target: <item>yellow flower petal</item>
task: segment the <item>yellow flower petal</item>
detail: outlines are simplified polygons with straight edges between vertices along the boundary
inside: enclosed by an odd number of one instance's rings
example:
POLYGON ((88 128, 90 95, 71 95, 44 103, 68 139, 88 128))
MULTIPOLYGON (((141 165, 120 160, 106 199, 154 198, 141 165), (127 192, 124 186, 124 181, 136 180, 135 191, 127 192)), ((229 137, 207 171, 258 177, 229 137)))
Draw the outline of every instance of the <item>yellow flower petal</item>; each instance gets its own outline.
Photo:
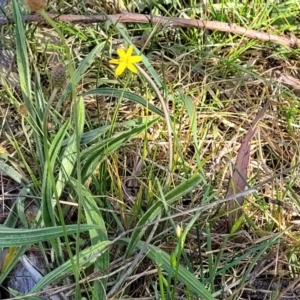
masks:
POLYGON ((132 72, 136 74, 138 73, 138 71, 135 65, 131 63, 129 63, 128 65, 127 63, 127 68, 132 72))
POLYGON ((128 49, 126 54, 128 59, 129 58, 133 55, 132 54, 134 48, 133 45, 130 45, 128 49))
POLYGON ((119 64, 123 62, 119 59, 113 59, 108 61, 110 62, 108 63, 113 64, 119 64))
POLYGON ((126 59, 127 57, 126 53, 124 49, 118 48, 117 51, 118 56, 122 59, 126 58, 124 59, 126 59))
POLYGON ((139 55, 132 55, 134 49, 134 45, 130 45, 126 51, 123 49, 117 49, 117 53, 119 57, 119 59, 110 59, 109 63, 118 65, 116 69, 115 70, 115 76, 119 76, 124 72, 126 68, 132 72, 133 73, 138 73, 138 69, 137 68, 134 64, 142 61, 142 57, 139 55))
POLYGON ((142 61, 142 57, 138 55, 134 56, 132 56, 129 58, 129 62, 132 63, 137 63, 142 61))
POLYGON ((115 75, 118 76, 119 76, 125 71, 126 67, 126 63, 124 62, 123 62, 119 64, 115 71, 115 75))

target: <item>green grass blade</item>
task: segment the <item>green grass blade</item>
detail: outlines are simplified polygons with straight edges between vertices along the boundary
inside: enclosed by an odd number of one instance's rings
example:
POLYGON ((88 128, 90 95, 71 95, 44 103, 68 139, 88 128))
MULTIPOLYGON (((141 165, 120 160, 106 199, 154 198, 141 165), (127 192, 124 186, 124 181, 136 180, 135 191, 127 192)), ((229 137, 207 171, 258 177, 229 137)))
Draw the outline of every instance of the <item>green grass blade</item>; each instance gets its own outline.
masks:
MULTIPOLYGON (((51 176, 43 176, 42 185, 42 209, 43 223, 47 226, 56 225, 53 222, 53 218, 54 214, 53 209, 55 205, 55 202, 52 202, 53 196, 53 186, 51 176)), ((58 155, 61 150, 61 146, 64 138, 66 136, 69 125, 69 120, 62 125, 62 126, 54 138, 49 148, 49 154, 51 167, 50 165, 49 167, 47 161, 45 161, 44 166, 44 174, 50 174, 55 168, 56 163, 59 156, 58 155)))
POLYGON ((66 135, 67 135, 67 131, 70 123, 68 119, 61 127, 56 135, 53 140, 49 148, 49 155, 52 166, 54 166, 58 157, 58 155, 61 150, 62 144, 66 135))
MULTIPOLYGON (((81 186, 81 190, 83 198, 83 206, 87 224, 94 225, 98 225, 98 228, 89 230, 89 234, 90 240, 92 245, 96 245, 101 242, 108 240, 105 223, 102 216, 101 211, 98 206, 94 198, 90 192, 86 190, 84 186, 81 186)), ((105 278, 99 281, 98 280, 94 282, 94 294, 97 295, 98 299, 105 299, 106 295, 106 290, 107 280, 105 278)), ((109 254, 106 250, 99 258, 95 263, 94 270, 95 273, 105 270, 109 265, 109 254)), ((74 180, 72 182, 74 187, 78 188, 79 183, 74 180)))
POLYGON ((0 159, 0 170, 17 183, 21 185, 27 185, 27 180, 17 171, 12 167, 10 166, 1 159, 1 156, 0 159))
MULTIPOLYGON (((103 96, 107 96, 116 98, 120 98, 120 97, 128 99, 147 108, 154 113, 164 118, 165 118, 163 111, 158 108, 144 99, 144 98, 136 94, 126 91, 116 89, 112 88, 96 88, 98 89, 91 90, 81 95, 84 96, 82 97, 93 95, 103 96)), ((174 121, 174 118, 173 120, 171 116, 172 121, 174 121)))
POLYGON ((107 140, 103 144, 103 140, 92 146, 88 149, 82 153, 82 160, 83 164, 82 173, 82 178, 83 182, 85 182, 102 160, 107 154, 111 153, 120 147, 126 142, 133 138, 138 134, 142 132, 155 123, 158 119, 154 119, 156 120, 150 121, 146 124, 141 125, 134 128, 121 134, 118 134, 107 140))
POLYGON ((61 167, 60 168, 58 178, 56 185, 56 189, 57 195, 59 198, 65 186, 67 181, 69 180, 70 176, 73 171, 76 164, 77 150, 76 138, 75 133, 70 139, 68 144, 62 155, 61 167))
MULTIPOLYGON (((11 228, 1 225, 0 228, 0 247, 14 247, 33 244, 46 241, 52 240, 56 238, 64 235, 63 231, 61 226, 51 227, 40 229, 19 229, 11 228)), ((66 225, 65 228, 67 234, 72 234, 77 232, 77 225, 66 225)), ((81 225, 80 230, 82 232, 93 229, 99 228, 99 226, 91 225, 81 225)))
MULTIPOLYGON (((217 276, 220 274, 226 274, 227 271, 231 268, 237 265, 242 261, 251 255, 251 254, 256 253, 262 250, 262 253, 271 246, 278 242, 278 238, 281 234, 282 236, 282 232, 279 233, 275 235, 276 236, 269 239, 271 240, 266 241, 266 242, 259 245, 250 249, 245 253, 236 257, 235 259, 230 261, 226 262, 223 268, 220 268, 213 274, 210 276, 217 276)), ((209 279, 212 280, 212 278, 209 279)))
POLYGON ((71 80, 63 91, 61 96, 56 106, 56 111, 59 111, 63 102, 64 102, 67 97, 72 90, 72 83, 76 86, 79 82, 82 76, 87 70, 94 61, 94 60, 97 55, 97 54, 101 52, 105 45, 105 42, 101 42, 103 43, 98 44, 82 61, 78 68, 73 76, 72 80, 71 80))
MULTIPOLYGON (((177 280, 184 284, 199 297, 206 300, 213 300, 215 299, 207 290, 203 284, 190 272, 183 267, 184 266, 179 265, 179 268, 177 276, 177 280)), ((146 254, 151 260, 157 264, 161 264, 163 268, 167 273, 173 270, 170 264, 171 258, 170 260, 170 255, 165 252, 159 248, 151 244, 147 246, 147 250, 146 254), (159 251, 161 255, 160 255, 159 259, 157 254, 159 251)), ((141 241, 137 241, 136 245, 139 249, 143 248, 145 242, 141 241)), ((127 239, 123 239, 119 241, 123 244, 130 244, 131 240, 127 239)))
MULTIPOLYGON (((83 145, 88 144, 99 138, 109 131, 110 127, 109 125, 105 125, 89 131, 90 132, 86 132, 81 135, 80 144, 83 145)), ((63 143, 63 144, 61 145, 66 146, 70 143, 70 138, 67 138, 63 143)))
MULTIPOLYGON (((71 260, 69 260, 48 274, 42 279, 38 282, 36 286, 29 293, 34 293, 39 291, 43 288, 52 283, 61 280, 66 277, 72 274, 73 270, 71 260)), ((111 243, 108 241, 104 241, 92 246, 85 249, 79 253, 79 265, 76 266, 77 268, 82 270, 86 268, 95 263, 98 258, 103 254, 103 250, 111 243)), ((74 262, 76 263, 76 259, 77 258, 73 257, 74 262)))
POLYGON ((2 284, 14 267, 19 261, 20 256, 24 254, 26 251, 28 247, 26 245, 19 248, 13 248, 16 250, 13 256, 10 260, 9 262, 3 270, 3 266, 1 269, 0 278, 0 285, 2 284))
POLYGON ((17 197, 13 205, 10 209, 9 215, 8 216, 3 224, 5 226, 13 228, 16 224, 18 219, 18 211, 17 207, 21 201, 22 202, 24 200, 27 194, 27 192, 23 193, 24 188, 22 188, 17 197))
MULTIPOLYGON (((176 187, 165 195, 165 202, 169 205, 173 204, 183 196, 192 190, 201 180, 201 176, 197 174, 187 180, 176 187)), ((157 201, 153 206, 149 208, 146 212, 141 218, 137 224, 137 228, 146 224, 153 221, 163 209, 164 205, 162 201, 157 201)), ((130 242, 126 250, 126 254, 125 255, 127 258, 131 256, 137 244, 143 235, 147 228, 147 226, 145 226, 140 229, 135 230, 132 235, 130 242)))
MULTIPOLYGON (((53 210, 52 203, 53 187, 52 183, 51 176, 43 176, 42 187, 42 225, 45 226, 49 227, 51 226, 55 226, 54 212, 53 210)), ((44 174, 51 174, 49 170, 48 163, 45 162, 44 174)), ((38 222, 40 221, 38 218, 38 222)))
POLYGON ((20 10, 20 2, 16 0, 12 0, 12 5, 13 17, 16 25, 15 34, 16 49, 17 57, 17 61, 19 77, 20 84, 24 101, 27 108, 31 116, 34 116, 34 111, 32 106, 31 85, 31 80, 30 71, 26 41, 26 37, 20 10))

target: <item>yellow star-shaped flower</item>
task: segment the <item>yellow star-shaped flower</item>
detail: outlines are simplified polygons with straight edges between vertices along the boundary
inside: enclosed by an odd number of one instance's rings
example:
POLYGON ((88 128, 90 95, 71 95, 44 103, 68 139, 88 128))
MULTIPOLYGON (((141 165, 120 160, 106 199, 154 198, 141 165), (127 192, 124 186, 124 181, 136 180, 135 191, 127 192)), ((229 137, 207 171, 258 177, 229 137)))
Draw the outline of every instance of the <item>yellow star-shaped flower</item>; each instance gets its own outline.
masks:
POLYGON ((118 65, 115 71, 115 76, 119 76, 124 72, 126 68, 130 70, 132 72, 136 74, 139 72, 134 64, 139 62, 143 59, 140 55, 132 55, 133 49, 133 45, 130 45, 127 51, 123 49, 117 49, 117 53, 119 57, 119 59, 113 59, 109 61, 109 63, 118 65))

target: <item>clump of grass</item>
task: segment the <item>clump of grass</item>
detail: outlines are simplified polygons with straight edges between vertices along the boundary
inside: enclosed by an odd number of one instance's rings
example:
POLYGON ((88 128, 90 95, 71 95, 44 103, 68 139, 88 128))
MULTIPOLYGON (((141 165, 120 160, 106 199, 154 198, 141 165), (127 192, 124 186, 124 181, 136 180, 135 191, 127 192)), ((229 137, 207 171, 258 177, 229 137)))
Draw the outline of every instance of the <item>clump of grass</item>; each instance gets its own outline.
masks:
MULTIPOLYGON (((250 290, 258 286, 260 276, 273 272, 266 280, 297 277, 298 239, 291 208, 298 209, 298 118, 299 114, 297 92, 280 82, 278 74, 293 77, 298 66, 298 50, 265 44, 224 33, 177 29, 172 32, 168 29, 144 25, 126 26, 108 21, 100 36, 98 25, 83 26, 57 23, 49 18, 44 10, 37 9, 45 18, 58 40, 36 46, 35 32, 43 31, 43 26, 28 25, 25 31, 18 4, 13 0, 14 27, 5 28, 14 32, 21 97, 14 94, 9 85, 2 88, 8 105, 2 123, 8 123, 13 114, 21 126, 19 132, 1 131, 0 170, 10 181, 18 184, 13 205, 6 210, 4 225, 0 227, 0 245, 4 250, 0 279, 1 285, 8 290, 7 280, 22 256, 32 252, 30 246, 35 245, 49 266, 47 272, 23 294, 10 288, 10 297, 40 296, 46 293, 56 293, 60 287, 64 297, 98 299, 109 297, 152 297, 158 299, 199 298, 204 299, 252 297, 250 290), (250 160, 246 178, 241 178, 248 190, 235 192, 244 197, 240 218, 228 230, 225 203, 239 197, 234 195, 224 199, 230 179, 237 166, 235 162, 242 141, 258 111, 267 101, 271 107, 256 126, 256 133, 250 143, 250 160), (110 41, 121 40, 125 47, 132 44, 131 39, 145 30, 148 35, 146 46, 134 51, 143 58, 136 77, 128 73, 116 78, 109 62, 118 46, 110 41), (46 66, 49 53, 60 57, 50 73, 39 66, 46 66), (37 209, 34 216, 26 214, 29 199, 37 209), (271 253, 277 253, 273 263, 264 264, 271 253), (31 61, 40 62, 33 67, 31 61)), ((200 9, 198 3, 190 1, 185 5, 178 1, 169 9, 163 2, 148 7, 167 16, 193 16, 234 23, 258 30, 293 31, 295 27, 282 3, 266 6, 258 0, 247 10, 245 5, 224 1, 200 9)), ((85 11, 97 12, 89 4, 84 4, 85 11)), ((289 7, 297 8, 297 3, 291 2, 289 7)), ((3 191, 8 192, 8 186, 2 185, 3 191)))

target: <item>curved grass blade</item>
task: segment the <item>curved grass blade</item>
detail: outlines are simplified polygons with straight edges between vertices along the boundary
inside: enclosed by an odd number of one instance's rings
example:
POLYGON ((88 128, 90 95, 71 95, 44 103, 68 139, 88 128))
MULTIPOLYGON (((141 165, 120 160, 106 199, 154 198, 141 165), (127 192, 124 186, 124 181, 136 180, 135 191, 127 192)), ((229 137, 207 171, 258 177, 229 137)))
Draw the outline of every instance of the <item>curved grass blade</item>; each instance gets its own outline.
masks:
MULTIPOLYGON (((178 273, 176 279, 183 283, 192 291, 199 297, 206 300, 213 300, 215 299, 211 294, 199 280, 190 272, 183 267, 184 266, 179 265, 178 273)), ((155 246, 150 244, 151 245, 147 245, 147 250, 145 254, 154 262, 157 264, 161 264, 166 271, 168 273, 173 271, 172 267, 170 264, 171 259, 169 254, 159 248, 155 246), (160 255, 156 254, 160 253, 160 255)), ((141 241, 137 241, 136 246, 141 250, 146 242, 141 241)), ((129 239, 123 239, 118 242, 129 245, 132 241, 129 239)))
POLYGON ((106 43, 107 42, 103 42, 97 45, 96 45, 94 49, 84 58, 73 76, 72 80, 71 80, 63 91, 61 96, 56 106, 56 111, 60 111, 61 106, 63 102, 64 102, 68 95, 72 90, 72 82, 76 86, 80 80, 82 76, 94 61, 94 60, 98 53, 102 52, 101 51, 104 47, 106 43))
MULTIPOLYGON (((29 293, 34 293, 39 291, 48 285, 61 280, 67 276, 72 275, 73 270, 71 260, 69 260, 51 272, 47 274, 44 278, 40 280, 37 284, 29 293)), ((103 250, 111 243, 108 241, 104 241, 85 249, 79 254, 79 265, 76 266, 78 269, 83 270, 91 265, 96 262, 99 256, 103 255, 103 250)), ((75 264, 76 264, 76 257, 72 257, 75 264)))
POLYGON ((18 172, 12 167, 7 164, 2 160, 0 158, 0 170, 17 183, 24 186, 28 184, 26 179, 18 172))
MULTIPOLYGON (((53 207, 54 209, 55 204, 56 203, 52 204, 53 192, 54 186, 53 188, 52 180, 51 176, 43 176, 42 185, 42 220, 45 226, 51 226, 55 225, 53 207)), ((49 148, 49 152, 50 162, 51 166, 48 165, 48 161, 45 161, 43 174, 51 174, 55 168, 55 164, 58 157, 58 154, 61 149, 62 142, 67 133, 67 131, 69 124, 68 120, 60 129, 53 140, 49 148)), ((40 215, 36 218, 39 219, 40 215)))
MULTIPOLYGON (((87 92, 82 94, 83 97, 91 95, 96 95, 107 96, 117 98, 121 97, 124 98, 128 99, 147 108, 154 113, 164 118, 165 118, 163 111, 147 101, 142 97, 136 94, 126 91, 116 89, 112 88, 96 88, 98 89, 91 90, 87 92)), ((171 120, 174 121, 174 118, 170 116, 171 120)))
MULTIPOLYGON (((257 253, 259 254, 256 258, 252 257, 253 261, 250 265, 253 267, 255 265, 255 261, 257 261, 262 254, 270 247, 275 244, 278 243, 278 239, 282 234, 283 236, 283 232, 279 232, 272 237, 270 239, 259 245, 250 249, 245 253, 241 255, 236 257, 235 259, 225 262, 224 265, 223 263, 221 264, 225 267, 220 268, 213 274, 210 276, 217 276, 220 274, 226 274, 227 271, 231 268, 235 266, 240 264, 240 262, 250 257, 253 253, 257 253)), ((210 278, 205 280, 205 281, 210 279, 211 281, 211 278, 210 278)))
MULTIPOLYGON (((83 201, 82 201, 87 224, 94 225, 98 225, 98 228, 89 230, 90 241, 92 245, 96 245, 101 242, 108 240, 105 223, 102 216, 101 211, 98 206, 92 194, 83 186, 81 186, 81 190, 83 201)), ((108 279, 104 278, 100 280, 94 281, 93 285, 94 289, 94 294, 97 295, 97 299, 106 299, 106 292, 107 280, 108 279)), ((95 263, 94 268, 94 272, 97 273, 104 270, 109 267, 109 254, 106 250, 99 258, 95 263)), ((78 192, 78 182, 74 180, 72 182, 72 186, 77 188, 77 194, 78 192)))
MULTIPOLYGON (((1 225, 0 226, 0 247, 8 247, 28 245, 46 241, 52 240, 56 238, 61 237, 64 235, 62 226, 51 227, 40 229, 19 229, 11 228, 1 225)), ((77 225, 66 225, 65 228, 67 234, 71 234, 76 233, 78 229, 77 225)), ((99 226, 91 225, 84 225, 86 224, 80 226, 80 231, 82 232, 87 231, 93 229, 99 228, 99 226)))
MULTIPOLYGON (((10 209, 9 215, 7 217, 4 223, 3 224, 4 226, 13 228, 16 224, 18 219, 18 206, 24 203, 24 199, 25 201, 27 194, 28 196, 29 188, 27 187, 23 187, 18 194, 15 201, 10 209)), ((24 208, 24 205, 23 206, 24 208)))
MULTIPOLYGON (((163 209, 164 205, 162 201, 158 201, 151 207, 147 211, 141 218, 137 224, 137 228, 141 226, 143 227, 134 231, 131 238, 126 251, 125 257, 127 258, 131 256, 134 250, 134 249, 146 230, 148 226, 142 226, 153 221, 163 209)), ((191 191, 201 180, 201 176, 197 174, 187 180, 176 187, 165 195, 165 202, 169 205, 173 204, 184 195, 191 191)))
MULTIPOLYGON (((104 125, 106 126, 99 127, 97 128, 84 133, 83 132, 81 136, 80 143, 81 145, 85 145, 99 138, 106 133, 107 133, 110 128, 110 125, 104 125)), ((64 143, 61 145, 66 146, 71 142, 69 142, 70 138, 68 138, 62 142, 64 143)))
POLYGON ((6 278, 15 266, 19 261, 19 259, 26 251, 28 247, 27 245, 17 248, 11 246, 9 251, 11 251, 12 247, 15 251, 13 256, 8 263, 5 268, 1 267, 0 278, 0 286, 2 283, 6 278))
POLYGON ((49 148, 49 154, 51 162, 51 163, 54 167, 55 161, 56 161, 58 157, 58 154, 61 150, 62 144, 65 137, 67 133, 68 128, 70 123, 68 119, 65 123, 66 124, 61 125, 61 127, 56 135, 53 140, 49 148))
MULTIPOLYGON (((59 172, 58 179, 56 185, 56 189, 57 195, 59 198, 63 190, 67 181, 68 181, 76 163, 77 151, 76 133, 70 138, 69 143, 64 151, 62 158, 61 165, 59 172)), ((84 124, 85 109, 82 97, 76 103, 77 107, 78 115, 77 125, 79 138, 82 135, 84 124)))
POLYGON ((116 135, 111 138, 107 139, 105 142, 101 141, 98 143, 90 147, 90 148, 83 152, 82 159, 83 164, 82 173, 82 179, 84 183, 106 155, 114 151, 124 144, 124 143, 128 141, 154 124, 158 119, 154 120, 125 132, 121 134, 116 135))

